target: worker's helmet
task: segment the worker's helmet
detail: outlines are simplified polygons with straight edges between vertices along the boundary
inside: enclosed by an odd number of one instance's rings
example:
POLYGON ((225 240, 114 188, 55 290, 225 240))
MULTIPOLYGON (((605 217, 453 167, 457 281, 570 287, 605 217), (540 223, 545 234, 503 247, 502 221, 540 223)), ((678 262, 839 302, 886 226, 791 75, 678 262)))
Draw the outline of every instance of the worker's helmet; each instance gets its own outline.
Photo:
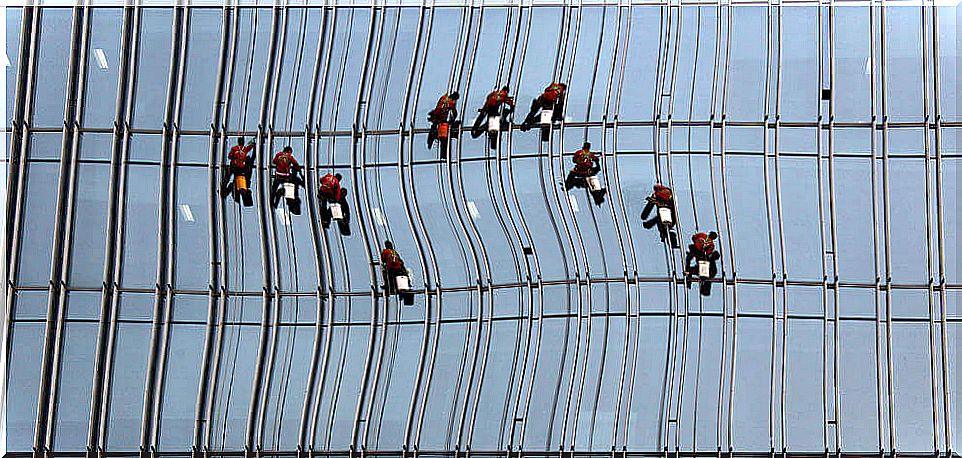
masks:
POLYGON ((591 146, 590 142, 584 142, 583 147, 583 149, 588 150, 590 150, 591 146))
POLYGON ((285 146, 283 150, 283 151, 287 153, 291 153, 292 151, 292 147, 290 146, 285 146))
POLYGON ((504 91, 509 91, 509 87, 508 85, 504 85, 501 89, 504 91))
POLYGON ((708 238, 712 240, 717 239, 718 235, 715 231, 712 231, 708 233, 708 238))
POLYGON ((243 136, 239 136, 237 140, 237 144, 240 146, 243 146, 245 140, 243 136))
POLYGON ((449 98, 457 100, 459 98, 459 94, 456 90, 449 95, 449 98))
POLYGON ((337 173, 333 176, 339 181, 342 179, 342 175, 339 173, 337 173))
POLYGON ((385 248, 388 249, 393 249, 393 244, 390 240, 386 240, 388 241, 385 241, 385 248))

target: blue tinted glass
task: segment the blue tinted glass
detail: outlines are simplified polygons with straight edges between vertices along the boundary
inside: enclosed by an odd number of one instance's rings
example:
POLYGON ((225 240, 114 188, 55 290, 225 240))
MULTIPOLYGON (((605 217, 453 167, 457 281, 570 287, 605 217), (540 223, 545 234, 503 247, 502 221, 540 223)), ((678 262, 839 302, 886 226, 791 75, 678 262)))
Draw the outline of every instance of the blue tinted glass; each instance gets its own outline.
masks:
POLYGON ((116 101, 114 97, 118 91, 118 75, 121 62, 121 32, 123 16, 121 9, 108 8, 110 9, 91 9, 90 34, 87 52, 87 62, 83 125, 87 127, 112 127, 115 116, 116 101))

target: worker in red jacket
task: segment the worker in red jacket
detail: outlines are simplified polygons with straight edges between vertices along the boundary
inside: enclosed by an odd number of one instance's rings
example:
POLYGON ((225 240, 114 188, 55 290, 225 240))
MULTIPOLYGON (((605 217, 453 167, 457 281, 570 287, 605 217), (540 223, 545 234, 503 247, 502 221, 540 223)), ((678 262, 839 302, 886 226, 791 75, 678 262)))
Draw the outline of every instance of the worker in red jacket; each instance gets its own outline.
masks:
POLYGON ((403 275, 407 275, 407 271, 401 258, 395 249, 391 241, 385 241, 384 248, 381 253, 381 261, 383 268, 383 272, 385 279, 385 289, 392 294, 397 293, 396 277, 403 275))
MULTIPOLYGON (((254 156, 253 151, 255 144, 252 140, 245 145, 243 136, 237 138, 237 145, 231 148, 228 154, 228 162, 222 177, 222 196, 226 196, 230 192, 234 190, 235 181, 235 177, 239 176, 243 176, 248 187, 246 193, 249 194, 250 177, 253 166, 254 156)), ((239 199, 239 193, 235 195, 235 200, 239 199)))
POLYGON ((552 122, 560 122, 564 117, 564 108, 567 86, 563 83, 552 83, 531 103, 531 109, 525 119, 521 126, 521 130, 526 131, 537 123, 539 114, 543 110, 553 110, 552 122))
POLYGON ((658 224, 659 231, 662 241, 670 240, 673 248, 678 248, 678 243, 677 239, 671 231, 675 224, 675 213, 672 189, 662 185, 657 184, 653 186, 653 193, 646 198, 647 203, 641 214, 643 225, 646 229, 650 229, 658 224), (669 213, 668 219, 664 222, 660 214, 662 209, 667 209, 669 213), (654 208, 659 209, 651 219, 648 218, 654 208))
POLYGON ((429 149, 433 147, 433 143, 438 137, 438 125, 445 122, 449 123, 449 132, 455 132, 458 127, 457 118, 458 114, 456 106, 456 103, 459 98, 459 93, 455 91, 451 93, 441 96, 438 101, 435 108, 429 112, 428 119, 431 123, 431 129, 428 135, 427 144, 429 149))
POLYGON ((599 156, 590 150, 591 146, 590 142, 585 142, 582 149, 575 152, 572 157, 574 164, 565 181, 565 189, 569 190, 577 186, 585 186, 585 181, 587 177, 596 175, 600 170, 599 156))
MULTIPOLYGON (((292 183, 298 188, 303 185, 302 168, 294 157, 290 146, 286 146, 283 150, 275 154, 274 158, 272 159, 273 175, 271 190, 271 205, 276 208, 283 194, 282 185, 286 183, 292 183)), ((295 198, 295 201, 299 199, 295 198)))
POLYGON ((341 186, 342 175, 338 173, 334 174, 329 173, 321 178, 318 193, 322 204, 322 222, 326 228, 330 223, 332 216, 329 206, 330 203, 336 203, 340 204, 344 222, 348 221, 348 212, 349 208, 346 200, 347 190, 341 186))
MULTIPOLYGON (((705 261, 710 263, 708 279, 715 277, 717 273, 717 267, 716 262, 720 257, 719 253, 715 250, 715 241, 719 235, 716 232, 712 231, 706 234, 702 232, 694 234, 691 238, 692 242, 688 247, 688 252, 685 259, 685 264, 689 279, 698 279, 699 275, 697 262, 693 264, 693 261, 705 261)), ((701 281, 701 295, 710 295, 711 281, 701 281)))
POLYGON ((509 88, 506 84, 501 89, 490 92, 487 96, 483 107, 478 110, 479 114, 472 128, 472 138, 479 138, 485 131, 485 123, 490 117, 501 116, 502 120, 501 124, 505 125, 504 118, 513 112, 515 107, 514 98, 509 95, 509 88))

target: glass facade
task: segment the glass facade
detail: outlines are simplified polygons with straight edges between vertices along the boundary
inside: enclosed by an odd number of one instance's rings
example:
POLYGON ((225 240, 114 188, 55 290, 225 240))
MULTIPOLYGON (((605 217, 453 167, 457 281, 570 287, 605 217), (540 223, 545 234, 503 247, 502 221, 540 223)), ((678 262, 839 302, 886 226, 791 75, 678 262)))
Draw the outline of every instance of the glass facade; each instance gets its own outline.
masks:
POLYGON ((962 270, 959 231, 962 102, 958 99, 962 5, 756 2, 597 2, 298 5, 155 6, 7 7, 6 56, 4 299, 4 447, 13 456, 125 456, 356 455, 505 456, 593 455, 850 454, 947 455, 959 447, 962 401, 962 270), (492 144, 464 129, 443 157, 427 146, 429 112, 443 93, 460 91, 459 110, 467 128, 490 92, 507 84, 520 112, 492 144), (269 205, 271 156, 288 145, 306 169, 302 209, 269 205), (565 116, 545 137, 518 128, 527 106, 552 81, 567 83, 565 116), (226 156, 239 135, 255 142, 249 208, 221 193, 226 156), (719 258, 708 296, 686 280, 685 249, 692 234, 717 230, 719 258), (640 219, 646 198, 657 182, 673 187, 680 248, 673 248, 640 219), (563 186, 575 151, 587 140, 599 154, 605 198, 597 204, 585 189, 563 186), (341 173, 350 213, 348 231, 326 225, 317 185, 326 173, 341 173), (413 304, 386 293, 379 251, 390 239, 410 270, 413 304))

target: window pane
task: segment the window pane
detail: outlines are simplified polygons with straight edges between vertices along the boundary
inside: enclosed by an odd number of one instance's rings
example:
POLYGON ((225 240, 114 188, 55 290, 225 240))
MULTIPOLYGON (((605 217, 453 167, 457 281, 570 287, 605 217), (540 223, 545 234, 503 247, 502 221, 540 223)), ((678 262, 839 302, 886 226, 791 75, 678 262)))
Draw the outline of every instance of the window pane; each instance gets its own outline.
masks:
POLYGON ((104 258, 107 233, 106 223, 110 181, 110 168, 109 164, 91 163, 82 163, 77 166, 76 188, 69 280, 70 286, 99 287, 103 283, 104 258))
POLYGON ((221 9, 189 9, 190 17, 183 94, 180 129, 205 130, 210 128, 211 115, 213 107, 213 100, 216 91, 218 62, 220 58, 221 31, 223 23, 223 13, 221 9))
POLYGON ((122 10, 115 8, 95 8, 91 10, 89 46, 87 52, 87 62, 83 125, 87 127, 112 127, 115 115, 117 84, 119 69, 121 62, 121 28, 123 20, 122 10))
POLYGON ((12 328, 11 345, 16 350, 9 353, 9 370, 7 384, 5 388, 7 396, 6 415, 6 443, 7 451, 28 452, 32 450, 37 414, 37 404, 40 382, 40 371, 41 365, 37 363, 42 360, 43 347, 45 332, 44 323, 15 323, 12 328))
POLYGON ((62 127, 63 123, 67 77, 70 54, 70 39, 72 31, 72 10, 63 8, 50 8, 41 10, 39 49, 33 106, 33 126, 38 127, 62 127))
POLYGON ((177 168, 177 176, 176 180, 177 194, 175 205, 176 218, 174 232, 175 261, 174 284, 180 289, 206 290, 209 278, 209 237, 208 172, 207 168, 181 166, 177 168))
POLYGON ((162 128, 165 112, 171 48, 172 20, 172 8, 149 8, 140 10, 140 31, 138 47, 138 63, 135 92, 135 101, 132 127, 162 128))
POLYGON ((53 244, 53 229, 57 202, 57 185, 59 178, 59 164, 43 163, 29 163, 27 166, 26 189, 24 197, 23 216, 20 240, 20 249, 18 279, 20 284, 33 285, 46 285, 50 277, 52 242, 53 244))
POLYGON ((121 284, 126 287, 153 287, 156 281, 157 244, 159 207, 158 202, 159 168, 154 166, 130 165, 128 169, 126 201, 126 212, 124 224, 124 235, 122 280, 121 284))
POLYGON ((20 63, 20 40, 22 17, 22 10, 19 8, 7 7, 5 10, 6 17, 5 21, 6 25, 6 56, 8 63, 5 70, 6 74, 5 100, 6 112, 4 127, 10 126, 12 121, 15 104, 17 76, 20 63))

